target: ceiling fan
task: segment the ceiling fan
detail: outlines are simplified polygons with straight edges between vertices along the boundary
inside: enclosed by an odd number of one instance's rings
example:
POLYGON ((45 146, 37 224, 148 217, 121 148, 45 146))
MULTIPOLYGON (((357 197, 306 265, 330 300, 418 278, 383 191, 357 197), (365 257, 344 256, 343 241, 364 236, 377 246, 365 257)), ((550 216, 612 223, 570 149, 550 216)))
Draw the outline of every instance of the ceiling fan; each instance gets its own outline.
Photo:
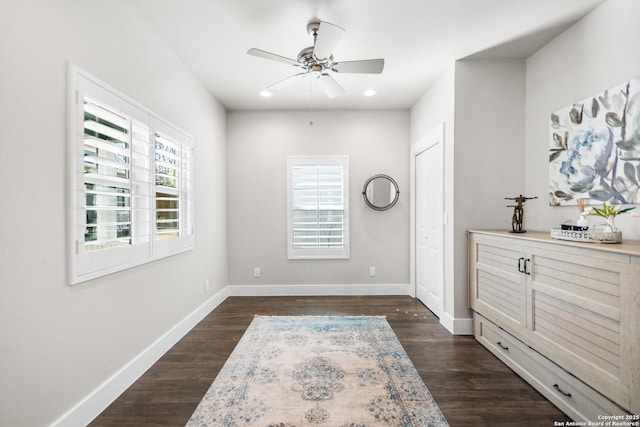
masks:
POLYGON ((329 98, 333 98, 345 92, 344 88, 335 80, 332 74, 349 73, 376 74, 382 73, 384 66, 384 59, 374 59, 350 61, 334 61, 333 51, 345 32, 343 28, 325 21, 312 21, 307 26, 307 32, 314 37, 314 45, 301 50, 296 59, 292 59, 259 49, 252 48, 247 51, 249 55, 293 65, 301 69, 300 72, 281 81, 267 87, 266 90, 273 91, 281 89, 299 80, 310 76, 316 78, 321 87, 329 98))

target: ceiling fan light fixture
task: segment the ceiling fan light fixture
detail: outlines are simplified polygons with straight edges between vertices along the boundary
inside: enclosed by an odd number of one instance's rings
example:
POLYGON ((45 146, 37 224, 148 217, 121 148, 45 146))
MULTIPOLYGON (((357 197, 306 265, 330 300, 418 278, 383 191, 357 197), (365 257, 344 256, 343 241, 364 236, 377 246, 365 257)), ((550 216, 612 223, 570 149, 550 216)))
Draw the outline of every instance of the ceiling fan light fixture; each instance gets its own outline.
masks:
POLYGON ((363 92, 363 94, 364 96, 369 97, 375 96, 377 93, 377 91, 373 89, 368 89, 363 92))

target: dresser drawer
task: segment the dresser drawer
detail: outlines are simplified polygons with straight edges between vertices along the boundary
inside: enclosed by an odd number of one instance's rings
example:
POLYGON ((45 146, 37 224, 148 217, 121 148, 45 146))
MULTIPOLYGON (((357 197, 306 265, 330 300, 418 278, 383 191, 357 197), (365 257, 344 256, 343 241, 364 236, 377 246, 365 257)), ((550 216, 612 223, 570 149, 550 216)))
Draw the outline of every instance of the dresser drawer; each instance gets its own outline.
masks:
POLYGON ((628 413, 593 389, 526 345, 522 342, 480 315, 476 313, 474 317, 475 336, 477 340, 554 404, 574 420, 589 421, 599 421, 598 416, 607 415, 622 415, 628 413))

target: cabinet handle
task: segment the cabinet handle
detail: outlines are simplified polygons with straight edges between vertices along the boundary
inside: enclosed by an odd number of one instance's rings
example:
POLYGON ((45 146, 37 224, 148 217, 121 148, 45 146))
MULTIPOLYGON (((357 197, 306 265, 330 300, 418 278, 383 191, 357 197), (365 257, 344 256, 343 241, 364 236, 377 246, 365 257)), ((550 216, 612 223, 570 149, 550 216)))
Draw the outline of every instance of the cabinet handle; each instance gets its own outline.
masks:
POLYGON ((531 274, 529 270, 528 271, 528 266, 531 261, 531 259, 526 259, 524 262, 524 272, 526 275, 530 275, 531 274))
POLYGON ((498 341, 496 344, 501 348, 506 351, 510 350, 508 346, 504 346, 501 341, 498 341))
MULTIPOLYGON (((522 262, 525 261, 524 257, 520 257, 518 260, 518 271, 521 273, 525 273, 525 272, 522 267, 522 262)), ((525 265, 526 267, 526 264, 525 265)))
POLYGON ((561 390, 560 386, 557 383, 553 385, 553 388, 557 391, 563 395, 567 397, 572 397, 571 393, 567 393, 561 390))

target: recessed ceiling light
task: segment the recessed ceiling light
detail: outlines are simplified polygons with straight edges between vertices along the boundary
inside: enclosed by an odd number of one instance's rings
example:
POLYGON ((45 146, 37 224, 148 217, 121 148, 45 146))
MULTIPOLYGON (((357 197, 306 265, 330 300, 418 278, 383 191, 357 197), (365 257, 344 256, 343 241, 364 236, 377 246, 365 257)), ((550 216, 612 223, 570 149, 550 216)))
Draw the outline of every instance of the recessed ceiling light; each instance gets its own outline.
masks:
POLYGON ((376 95, 377 92, 375 90, 371 89, 368 89, 363 92, 363 93, 365 96, 370 97, 376 95))
POLYGON ((274 94, 273 93, 267 90, 263 90, 259 92, 262 97, 270 97, 274 94))

